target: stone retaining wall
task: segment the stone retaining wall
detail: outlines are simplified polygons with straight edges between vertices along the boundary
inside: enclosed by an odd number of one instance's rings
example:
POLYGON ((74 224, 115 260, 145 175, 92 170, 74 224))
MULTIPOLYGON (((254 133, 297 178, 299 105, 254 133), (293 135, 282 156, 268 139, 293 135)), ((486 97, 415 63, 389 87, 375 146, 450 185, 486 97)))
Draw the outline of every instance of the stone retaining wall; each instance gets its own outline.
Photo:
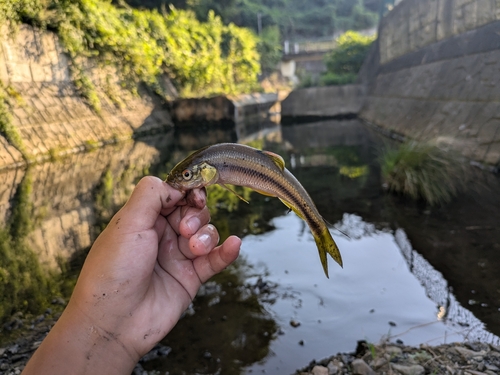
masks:
POLYGON ((379 37, 361 73, 362 78, 368 93, 365 106, 359 116, 382 127, 419 140, 436 140, 450 145, 459 150, 467 157, 494 166, 500 165, 500 45, 500 2, 489 0, 404 0, 382 21, 379 31, 379 37))
MULTIPOLYGON (((120 109, 101 88, 98 93, 103 108, 99 114, 93 111, 77 91, 70 77, 70 61, 63 52, 56 35, 50 32, 43 32, 23 24, 17 33, 11 37, 5 25, 0 33, 0 79, 4 87, 8 87, 11 105, 12 123, 20 134, 28 158, 36 161, 70 152, 74 152, 104 143, 132 137, 136 133, 164 129, 172 125, 168 110, 156 99, 146 94, 139 97, 134 97, 125 91, 113 92, 125 103, 120 109)), ((0 169, 12 167, 24 163, 21 153, 0 134, 0 169)), ((116 81, 116 77, 111 70, 99 69, 92 65, 92 61, 87 61, 88 74, 98 87, 105 87, 107 80, 116 81)))
POLYGON ((282 122, 286 123, 292 121, 302 118, 307 119, 314 118, 343 117, 357 114, 362 107, 364 98, 364 87, 361 85, 344 85, 339 86, 315 87, 295 90, 290 93, 287 98, 282 101, 281 109, 282 122))

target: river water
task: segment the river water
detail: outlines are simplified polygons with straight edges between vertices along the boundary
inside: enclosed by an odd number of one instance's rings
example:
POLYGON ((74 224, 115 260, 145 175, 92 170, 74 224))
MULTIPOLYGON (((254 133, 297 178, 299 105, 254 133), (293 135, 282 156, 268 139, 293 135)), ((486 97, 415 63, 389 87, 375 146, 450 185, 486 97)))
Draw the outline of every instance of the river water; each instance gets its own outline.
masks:
POLYGON ((330 279, 323 273, 314 241, 306 225, 277 200, 243 189, 238 191, 251 201, 248 205, 226 191, 216 187, 208 190, 212 219, 223 239, 232 233, 243 237, 242 254, 236 264, 206 284, 177 326, 162 342, 161 356, 153 355, 140 363, 145 370, 173 374, 289 374, 313 360, 339 352, 353 351, 358 339, 376 343, 382 340, 399 341, 412 345, 474 340, 500 344, 500 234, 498 228, 500 213, 499 181, 496 176, 475 170, 475 178, 468 191, 445 207, 434 208, 386 194, 382 188, 377 153, 386 142, 374 131, 356 119, 247 130, 200 129, 152 136, 33 166, 27 170, 13 170, 0 173, 0 312, 5 336, 13 332, 12 316, 35 317, 55 300, 67 300, 83 260, 92 242, 116 209, 122 205, 141 176, 151 174, 164 178, 173 165, 195 149, 216 142, 241 142, 282 154, 290 171, 304 184, 327 222, 345 260, 343 269, 330 260, 330 279))

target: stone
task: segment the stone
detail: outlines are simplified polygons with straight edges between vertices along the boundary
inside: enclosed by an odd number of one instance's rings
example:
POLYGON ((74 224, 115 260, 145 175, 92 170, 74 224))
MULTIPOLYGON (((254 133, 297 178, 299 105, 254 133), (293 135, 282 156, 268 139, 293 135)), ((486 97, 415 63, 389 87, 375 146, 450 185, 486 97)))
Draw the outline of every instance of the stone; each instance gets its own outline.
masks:
POLYGON ((328 372, 329 375, 335 375, 339 373, 339 366, 338 366, 332 361, 330 361, 327 366, 328 372))
POLYGON ((394 357, 402 355, 402 349, 396 346, 389 346, 385 348, 385 351, 392 357, 394 357))
POLYGON ((375 371, 363 360, 361 359, 355 359, 351 364, 352 370, 354 375, 376 375, 375 371))
POLYGON ((391 363, 391 368, 396 371, 397 371, 402 375, 421 375, 425 374, 425 368, 420 365, 410 365, 410 366, 391 363))
POLYGON ((478 356, 483 356, 485 353, 483 351, 479 352, 474 352, 476 351, 471 350, 461 347, 455 347, 454 349, 457 354, 461 355, 464 359, 468 360, 478 356))
POLYGON ((312 372, 311 370, 312 375, 329 375, 329 371, 327 367, 322 366, 318 365, 317 365, 313 367, 312 372))

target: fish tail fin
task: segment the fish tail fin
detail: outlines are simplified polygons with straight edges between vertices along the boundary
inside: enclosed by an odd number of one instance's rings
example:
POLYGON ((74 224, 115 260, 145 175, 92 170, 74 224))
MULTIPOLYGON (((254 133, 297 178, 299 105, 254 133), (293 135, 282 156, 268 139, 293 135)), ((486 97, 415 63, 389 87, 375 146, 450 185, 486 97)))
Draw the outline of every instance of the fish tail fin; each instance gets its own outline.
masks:
POLYGON ((327 252, 342 268, 343 264, 342 259, 340 252, 327 227, 326 226, 319 232, 313 235, 316 242, 318 249, 320 258, 325 274, 327 278, 329 277, 328 273, 327 252))

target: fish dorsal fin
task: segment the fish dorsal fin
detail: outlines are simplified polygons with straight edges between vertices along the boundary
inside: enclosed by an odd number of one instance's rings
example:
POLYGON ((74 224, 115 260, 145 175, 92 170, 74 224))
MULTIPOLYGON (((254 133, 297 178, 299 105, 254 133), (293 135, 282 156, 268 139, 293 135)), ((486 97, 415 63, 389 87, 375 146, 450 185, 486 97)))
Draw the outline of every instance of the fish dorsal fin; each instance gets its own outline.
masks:
POLYGON ((249 202, 235 191, 226 185, 225 184, 219 183, 219 185, 229 191, 234 194, 240 199, 246 203, 248 204, 249 202))
POLYGON ((285 162, 283 158, 279 155, 275 153, 268 151, 261 151, 272 160, 274 164, 278 166, 282 171, 285 169, 285 162))

